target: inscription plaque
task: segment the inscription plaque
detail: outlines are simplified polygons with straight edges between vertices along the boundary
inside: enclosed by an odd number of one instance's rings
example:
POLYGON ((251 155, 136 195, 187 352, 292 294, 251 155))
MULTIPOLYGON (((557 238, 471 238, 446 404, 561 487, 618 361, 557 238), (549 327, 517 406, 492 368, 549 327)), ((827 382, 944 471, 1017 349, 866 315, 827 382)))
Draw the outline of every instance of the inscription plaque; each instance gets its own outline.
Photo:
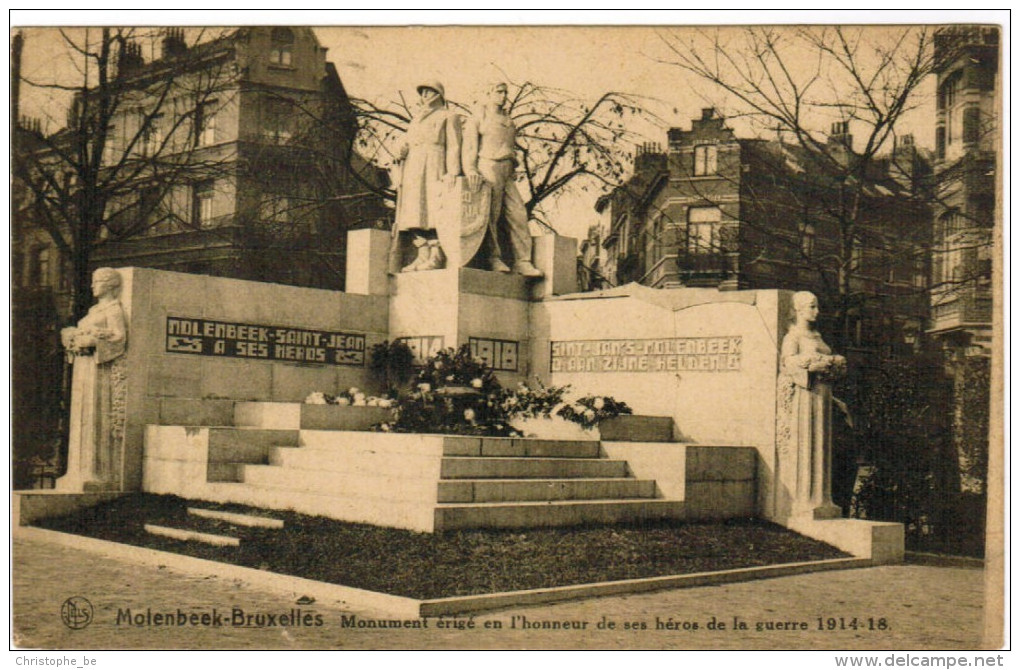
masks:
POLYGON ((276 326, 225 322, 200 319, 168 316, 166 320, 166 352, 221 357, 230 357, 319 364, 362 366, 365 361, 365 335, 358 333, 326 331, 276 326))
POLYGON ((551 354, 550 371, 555 372, 712 372, 739 371, 741 364, 741 337, 720 336, 714 337, 602 340, 551 341, 551 354))

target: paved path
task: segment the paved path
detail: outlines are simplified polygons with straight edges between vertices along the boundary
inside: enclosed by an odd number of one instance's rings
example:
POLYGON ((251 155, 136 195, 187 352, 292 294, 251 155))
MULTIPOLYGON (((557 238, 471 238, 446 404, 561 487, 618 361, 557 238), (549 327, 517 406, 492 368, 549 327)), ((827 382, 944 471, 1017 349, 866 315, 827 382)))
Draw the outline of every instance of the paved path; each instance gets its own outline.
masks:
POLYGON ((440 623, 465 625, 468 620, 428 619, 428 629, 380 629, 344 627, 352 613, 326 602, 298 605, 293 598, 220 577, 195 577, 170 570, 142 567, 37 541, 15 538, 13 545, 13 627, 15 643, 24 648, 75 649, 555 649, 968 649, 980 645, 984 573, 978 569, 901 565, 812 574, 715 587, 696 588, 622 597, 611 597, 475 615, 473 629, 439 628, 440 623), (118 611, 130 609, 133 617, 149 609, 153 612, 218 613, 225 618, 221 627, 169 627, 116 625, 118 611), (288 615, 293 610, 321 617, 322 626, 234 627, 229 618, 234 606, 249 614, 288 615), (81 630, 69 630, 60 619, 61 602, 73 595, 85 596, 93 605, 95 614, 92 624, 81 630), (555 622, 587 623, 583 630, 522 629, 522 616, 528 623, 555 622), (834 618, 835 630, 818 631, 818 618, 834 618), (868 630, 868 619, 885 620, 886 630, 868 630), (859 629, 840 629, 839 616, 848 624, 856 616, 859 629), (727 625, 724 631, 706 628, 713 617, 727 625), (734 617, 747 624, 747 631, 732 631, 734 617), (615 623, 615 629, 597 627, 602 618, 615 623), (657 627, 671 622, 680 624, 673 629, 657 627), (499 622, 502 629, 485 629, 499 622))

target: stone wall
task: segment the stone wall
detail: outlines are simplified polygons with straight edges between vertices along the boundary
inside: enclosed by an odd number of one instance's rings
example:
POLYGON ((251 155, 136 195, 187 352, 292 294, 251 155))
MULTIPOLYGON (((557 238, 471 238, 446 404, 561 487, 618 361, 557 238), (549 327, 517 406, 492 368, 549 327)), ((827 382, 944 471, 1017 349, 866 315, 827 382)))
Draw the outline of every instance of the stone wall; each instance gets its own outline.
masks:
POLYGON ((123 490, 136 490, 140 487, 144 425, 158 423, 160 400, 167 397, 297 402, 313 391, 332 393, 352 386, 373 389, 367 365, 370 346, 387 338, 388 316, 387 296, 354 295, 340 292, 136 268, 119 269, 124 281, 121 299, 129 323, 127 418, 122 476, 123 490), (187 353, 188 339, 174 345, 180 351, 169 351, 168 318, 196 324, 211 322, 281 328, 291 331, 320 331, 359 334, 357 347, 363 347, 361 363, 338 365, 329 363, 296 361, 297 349, 272 353, 258 345, 275 346, 252 336, 250 356, 237 356, 238 350, 249 348, 243 336, 225 340, 223 352, 187 353))
POLYGON ((699 445, 750 446, 758 451, 758 508, 766 518, 773 518, 782 495, 773 484, 775 466, 776 384, 779 344, 789 321, 789 292, 772 290, 723 292, 712 289, 651 289, 633 284, 601 292, 566 296, 532 305, 532 371, 546 383, 571 385, 577 392, 610 395, 629 404, 635 414, 672 416, 681 441, 699 445))

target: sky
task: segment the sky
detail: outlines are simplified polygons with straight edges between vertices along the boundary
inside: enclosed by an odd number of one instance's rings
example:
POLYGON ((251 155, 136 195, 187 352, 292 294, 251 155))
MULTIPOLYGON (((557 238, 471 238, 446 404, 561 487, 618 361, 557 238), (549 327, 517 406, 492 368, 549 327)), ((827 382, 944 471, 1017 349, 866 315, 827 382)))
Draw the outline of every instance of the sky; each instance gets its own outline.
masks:
MULTIPOLYGON (((661 62, 671 57, 662 37, 670 34, 686 41, 695 29, 645 26, 503 26, 315 26, 321 44, 328 49, 327 59, 335 63, 349 95, 384 104, 401 98, 413 100, 415 84, 422 79, 442 80, 451 99, 471 102, 487 84, 497 80, 526 81, 564 89, 593 101, 608 90, 634 94, 658 119, 654 123, 642 122, 631 128, 639 140, 664 143, 668 126, 689 128, 691 120, 700 116, 700 109, 713 103, 727 104, 719 94, 672 64, 661 62)), ((77 75, 68 59, 54 46, 53 34, 28 29, 23 67, 27 77, 74 79, 77 75)), ((588 225, 596 221, 592 207, 598 194, 590 192, 559 201, 556 227, 565 234, 583 238, 588 225)), ((901 131, 912 132, 919 146, 934 148, 934 81, 927 81, 918 89, 917 109, 906 118, 901 131)), ((50 131, 62 121, 64 106, 54 101, 52 91, 22 89, 22 114, 51 117, 50 131)), ((311 14, 207 15, 199 13, 190 20, 234 18, 236 22, 310 23, 311 14)), ((875 26, 868 35, 880 43, 887 40, 900 29, 875 26)), ((730 122, 740 136, 749 137, 762 132, 737 118, 730 122)), ((316 14, 314 23, 328 22, 331 17, 350 15, 316 14)), ((811 59, 793 57, 794 66, 810 67, 811 59)), ((173 23, 175 15, 159 14, 159 23, 173 23)), ((827 129, 829 119, 817 119, 818 130, 827 129)), ((381 20, 391 22, 396 18, 392 11, 381 20)), ((132 23, 145 25, 146 14, 132 23)), ((459 14, 453 17, 464 22, 469 15, 459 14)), ((731 20, 743 15, 727 14, 731 20)))

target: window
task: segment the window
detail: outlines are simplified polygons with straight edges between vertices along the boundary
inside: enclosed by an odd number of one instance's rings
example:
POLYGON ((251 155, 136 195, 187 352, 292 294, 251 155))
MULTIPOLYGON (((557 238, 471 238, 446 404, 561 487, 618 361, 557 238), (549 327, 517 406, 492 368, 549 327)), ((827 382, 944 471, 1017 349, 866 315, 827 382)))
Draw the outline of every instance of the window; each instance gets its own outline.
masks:
POLYGON ((288 67, 292 66, 292 52, 294 40, 293 32, 289 29, 285 28, 274 28, 271 35, 270 63, 274 65, 288 67))
POLYGON ((721 210, 717 207, 692 207, 688 211, 687 248, 689 253, 702 254, 712 253, 715 249, 715 230, 721 219, 721 210))
POLYGON ((160 197, 160 189, 156 186, 149 186, 141 189, 139 193, 137 206, 139 219, 146 224, 145 233, 150 234, 154 234, 158 232, 161 215, 159 211, 160 197))
POLYGON ((630 235, 629 214, 622 214, 616 225, 620 238, 619 249, 619 255, 625 256, 629 253, 630 245, 630 235))
POLYGON ((199 182, 194 186, 194 190, 192 208, 192 222, 195 227, 200 228, 211 228, 213 221, 213 203, 215 194, 213 181, 199 182))
POLYGON ((966 217, 957 209, 953 209, 946 212, 940 217, 937 228, 937 235, 941 238, 946 238, 964 231, 968 226, 966 217))
POLYGON ((815 228, 813 224, 802 222, 799 227, 800 231, 800 247, 802 255, 809 258, 813 255, 815 244, 815 228))
POLYGON ((46 247, 34 249, 31 255, 29 261, 28 282, 29 286, 39 287, 50 285, 50 249, 46 247))
POLYGON ((959 281, 963 275, 963 248, 944 239, 935 252, 933 262, 935 269, 935 283, 953 283, 959 281))
MULTIPOLYGON (((154 156, 159 152, 163 142, 163 114, 154 114, 149 120, 148 126, 143 130, 142 145, 142 151, 144 155, 150 157, 154 156)), ((144 127, 146 117, 143 113, 141 116, 141 123, 144 127)))
POLYGON ((292 127, 293 112, 290 102, 282 99, 272 98, 266 100, 263 133, 267 139, 276 144, 287 144, 291 140, 293 133, 292 127))
POLYGON ((648 222, 649 228, 646 240, 646 256, 651 264, 656 262, 662 254, 663 214, 659 213, 655 218, 648 222))
POLYGON ((215 100, 201 104, 196 108, 195 117, 195 147, 208 146, 214 144, 216 140, 216 121, 215 100))
POLYGON ((944 126, 938 126, 936 129, 936 157, 939 159, 944 159, 946 154, 946 130, 944 126))
POLYGON ((981 113, 979 107, 966 107, 963 112, 962 139, 963 143, 973 143, 980 141, 981 131, 980 125, 981 117, 981 113))
POLYGON ((713 145, 699 145, 694 147, 694 175, 697 176, 711 175, 717 173, 717 146, 713 145))
POLYGON ((960 91, 962 83, 962 71, 957 71, 946 78, 940 88, 938 98, 939 108, 945 112, 946 146, 951 145, 960 139, 960 130, 956 127, 960 120, 960 111, 953 109, 960 100, 960 91))
POLYGON ((963 250, 959 248, 951 248, 947 250, 944 268, 945 274, 944 280, 950 282, 958 282, 962 280, 964 275, 963 254, 963 250))
POLYGON ((994 197, 990 195, 975 195, 968 199, 968 208, 970 225, 976 227, 993 227, 995 216, 994 197))
POLYGON ((117 151, 116 141, 118 128, 115 124, 110 123, 108 129, 103 148, 102 162, 107 165, 114 164, 117 151))
POLYGON ((62 257, 60 264, 60 276, 59 281, 61 290, 68 291, 71 289, 72 273, 72 265, 68 259, 62 257))
POLYGON ((290 203, 288 197, 271 194, 264 194, 261 199, 260 204, 260 217, 263 222, 284 223, 289 222, 291 218, 290 214, 291 210, 290 203))
POLYGON ((989 242, 978 247, 976 251, 976 265, 975 272, 979 283, 986 283, 990 282, 992 274, 992 254, 991 243, 989 242))
POLYGON ((926 287, 926 280, 925 263, 923 257, 917 256, 913 262, 913 271, 912 284, 914 288, 922 289, 926 287))

